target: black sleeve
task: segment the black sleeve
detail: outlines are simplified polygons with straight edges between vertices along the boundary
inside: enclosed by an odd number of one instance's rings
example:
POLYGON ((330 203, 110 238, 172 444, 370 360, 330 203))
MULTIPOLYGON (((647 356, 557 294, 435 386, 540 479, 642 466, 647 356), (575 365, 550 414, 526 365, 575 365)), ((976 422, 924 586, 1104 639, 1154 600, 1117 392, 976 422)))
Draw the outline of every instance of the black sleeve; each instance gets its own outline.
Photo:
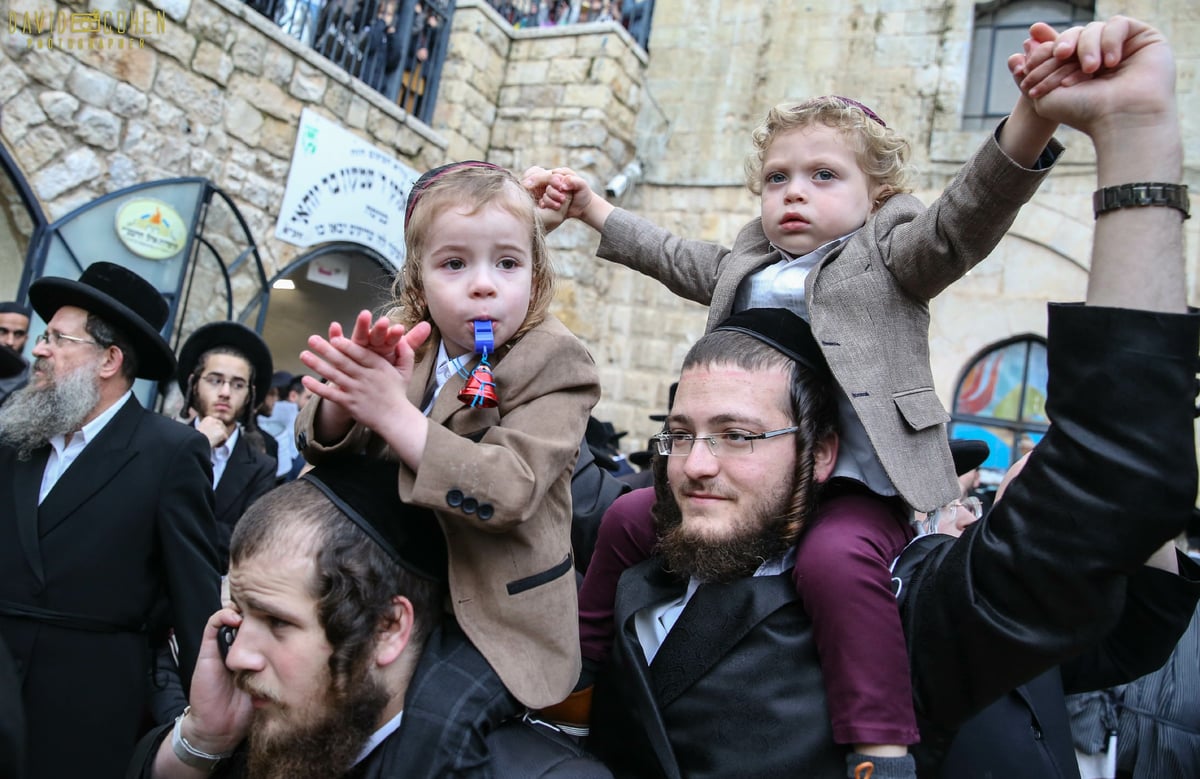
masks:
POLYGON ((171 459, 164 469, 158 504, 157 529, 170 606, 170 622, 178 639, 180 674, 184 688, 189 688, 203 633, 208 618, 220 608, 220 574, 216 546, 217 527, 214 515, 210 449, 204 435, 188 430, 188 435, 170 454, 171 459))
POLYGON ((1067 694, 1091 691, 1127 683, 1162 667, 1189 626, 1200 597, 1200 566, 1178 551, 1179 575, 1144 566, 1128 579, 1125 604, 1116 627, 1095 647, 1062 665, 1063 686, 1067 694))
POLYGON ((956 541, 928 556, 905 619, 917 710, 935 724, 952 727, 1003 694, 1095 644, 1114 629, 1124 607, 1127 580, 1155 550, 1187 527, 1198 486, 1193 429, 1199 316, 1053 304, 1048 329, 1048 413, 1052 426, 994 510, 956 541))

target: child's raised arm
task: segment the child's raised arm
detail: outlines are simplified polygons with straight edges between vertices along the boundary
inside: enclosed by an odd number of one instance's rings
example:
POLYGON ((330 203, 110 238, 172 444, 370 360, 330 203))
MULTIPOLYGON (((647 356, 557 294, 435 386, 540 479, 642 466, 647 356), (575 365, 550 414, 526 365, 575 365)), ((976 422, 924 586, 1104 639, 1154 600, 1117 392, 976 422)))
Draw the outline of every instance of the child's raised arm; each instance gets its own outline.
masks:
MULTIPOLYGON (((1015 162, 1026 168, 1033 168, 1058 127, 1058 123, 1038 115, 1030 98, 1021 92, 1008 119, 1000 131, 997 140, 1002 150, 1015 162)), ((1048 25, 1045 30, 1031 31, 1031 39, 1026 41, 1025 56, 1040 47, 1046 55, 1054 47, 1053 38, 1056 34, 1048 25)), ((1014 58, 1024 55, 1013 55, 1014 58)))

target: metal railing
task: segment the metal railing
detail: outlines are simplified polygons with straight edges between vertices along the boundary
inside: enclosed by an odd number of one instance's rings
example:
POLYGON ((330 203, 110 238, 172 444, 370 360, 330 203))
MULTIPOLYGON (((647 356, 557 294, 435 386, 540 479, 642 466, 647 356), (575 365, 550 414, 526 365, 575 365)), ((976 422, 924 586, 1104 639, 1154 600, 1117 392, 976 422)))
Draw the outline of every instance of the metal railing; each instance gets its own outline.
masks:
POLYGON ((278 24, 284 32, 309 46, 422 121, 431 121, 447 47, 456 0, 246 0, 247 5, 278 24))
POLYGON ((616 21, 623 25, 642 48, 647 51, 654 0, 487 0, 490 5, 513 26, 519 28, 544 27, 601 21, 616 21))

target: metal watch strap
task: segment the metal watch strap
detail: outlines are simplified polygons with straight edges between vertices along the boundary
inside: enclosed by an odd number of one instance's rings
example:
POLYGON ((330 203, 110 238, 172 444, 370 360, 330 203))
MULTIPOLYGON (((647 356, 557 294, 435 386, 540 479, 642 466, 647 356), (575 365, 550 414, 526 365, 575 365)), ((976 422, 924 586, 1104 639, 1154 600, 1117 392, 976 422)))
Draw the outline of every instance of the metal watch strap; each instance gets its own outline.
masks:
POLYGON ((190 705, 176 718, 172 736, 172 749, 174 754, 183 764, 196 769, 211 773, 221 761, 230 755, 218 755, 207 753, 192 746, 182 735, 182 722, 190 710, 190 705))
POLYGON ((1094 216, 1098 217, 1106 212, 1124 208, 1150 206, 1163 206, 1175 208, 1183 213, 1185 219, 1190 218, 1190 204, 1187 185, 1153 182, 1141 182, 1106 187, 1095 191, 1093 197, 1094 216))

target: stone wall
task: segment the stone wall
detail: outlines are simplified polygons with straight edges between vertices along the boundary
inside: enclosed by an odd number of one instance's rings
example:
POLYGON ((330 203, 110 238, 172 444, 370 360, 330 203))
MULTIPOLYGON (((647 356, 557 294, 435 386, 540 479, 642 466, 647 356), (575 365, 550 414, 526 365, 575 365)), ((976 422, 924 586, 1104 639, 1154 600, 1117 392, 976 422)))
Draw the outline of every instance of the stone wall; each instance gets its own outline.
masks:
MULTIPOLYGON (((301 110, 308 107, 341 123, 420 169, 442 162, 446 142, 393 104, 280 31, 278 27, 237 0, 187 0, 145 8, 166 23, 146 30, 140 40, 115 34, 104 36, 128 45, 98 50, 63 48, 62 37, 54 48, 47 48, 50 34, 35 36, 9 32, 0 47, 0 133, 51 221, 99 196, 139 182, 181 176, 205 176, 231 195, 252 229, 270 275, 286 266, 301 250, 273 239, 301 110)), ((11 0, 11 13, 82 12, 85 6, 11 0)))

